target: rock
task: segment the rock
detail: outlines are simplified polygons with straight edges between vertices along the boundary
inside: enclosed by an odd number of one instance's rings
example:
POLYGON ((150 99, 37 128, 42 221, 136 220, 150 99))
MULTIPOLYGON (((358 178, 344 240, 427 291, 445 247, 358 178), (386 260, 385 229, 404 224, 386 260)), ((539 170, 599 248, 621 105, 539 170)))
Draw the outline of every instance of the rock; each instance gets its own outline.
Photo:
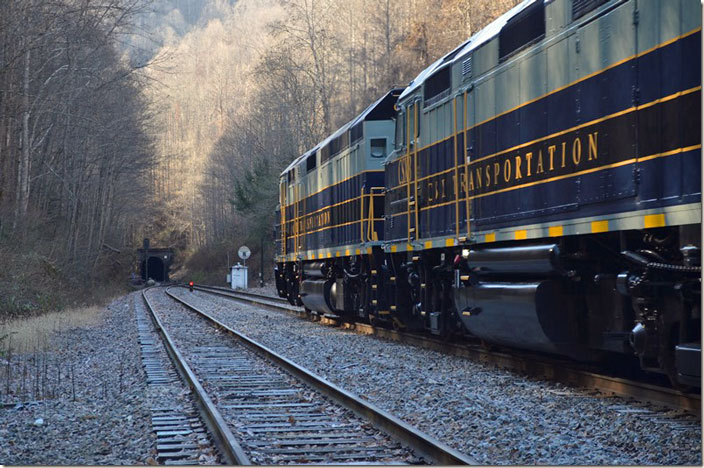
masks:
POLYGON ((33 425, 36 426, 41 426, 45 423, 44 422, 43 418, 38 418, 34 421, 33 425))

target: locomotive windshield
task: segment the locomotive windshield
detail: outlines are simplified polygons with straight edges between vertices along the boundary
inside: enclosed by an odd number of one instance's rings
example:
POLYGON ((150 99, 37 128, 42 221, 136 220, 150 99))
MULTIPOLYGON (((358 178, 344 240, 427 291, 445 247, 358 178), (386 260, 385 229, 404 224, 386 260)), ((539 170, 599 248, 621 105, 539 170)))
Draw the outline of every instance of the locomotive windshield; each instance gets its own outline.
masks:
POLYGON ((386 156, 386 138, 374 138, 370 140, 371 157, 376 158, 382 158, 386 156))

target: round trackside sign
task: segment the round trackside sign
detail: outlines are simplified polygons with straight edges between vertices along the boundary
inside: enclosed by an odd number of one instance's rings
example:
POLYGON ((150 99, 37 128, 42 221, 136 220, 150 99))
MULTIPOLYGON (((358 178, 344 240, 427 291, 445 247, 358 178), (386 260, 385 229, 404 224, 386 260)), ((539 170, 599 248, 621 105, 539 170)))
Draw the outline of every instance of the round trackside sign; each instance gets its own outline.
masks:
POLYGON ((242 260, 246 260, 251 256, 251 252, 249 248, 246 246, 241 246, 238 251, 238 255, 242 260))

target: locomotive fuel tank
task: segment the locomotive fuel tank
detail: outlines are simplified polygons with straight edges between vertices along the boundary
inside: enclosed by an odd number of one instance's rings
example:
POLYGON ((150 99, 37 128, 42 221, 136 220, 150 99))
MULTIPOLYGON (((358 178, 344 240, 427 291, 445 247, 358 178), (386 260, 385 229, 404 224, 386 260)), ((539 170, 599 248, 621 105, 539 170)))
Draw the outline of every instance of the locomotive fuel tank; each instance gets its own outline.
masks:
POLYGON ((579 345, 581 329, 573 302, 562 282, 556 279, 531 282, 480 282, 472 286, 456 289, 454 297, 464 325, 472 334, 489 342, 531 350, 571 356, 576 359, 588 359, 588 353, 585 347, 579 345))
POLYGON ((559 270, 559 247, 555 244, 523 246, 497 248, 489 248, 470 250, 467 257, 467 262, 471 268, 490 274, 512 273, 545 274, 553 273, 559 270))
POLYGON ((333 314, 333 307, 331 297, 331 292, 332 286, 336 283, 331 279, 311 279, 302 281, 301 290, 301 299, 305 307, 311 310, 324 314, 333 314))
POLYGON ((472 271, 475 280, 468 283, 459 283, 454 293, 456 305, 464 325, 470 333, 489 342, 531 350, 566 355, 579 359, 589 358, 585 346, 581 345, 583 332, 577 302, 570 292, 570 283, 561 276, 560 250, 556 244, 538 245, 475 249, 468 252, 463 266, 465 271, 472 271), (517 275, 522 276, 520 280, 515 279, 517 275))
POLYGON ((325 277, 325 262, 310 262, 303 264, 302 268, 303 274, 305 278, 321 278, 325 277))
POLYGON ((313 311, 323 314, 327 314, 334 315, 336 310, 343 310, 344 306, 343 283, 341 279, 336 279, 326 278, 325 271, 326 266, 325 262, 312 262, 303 265, 304 279, 301 285, 301 299, 305 307, 313 311))

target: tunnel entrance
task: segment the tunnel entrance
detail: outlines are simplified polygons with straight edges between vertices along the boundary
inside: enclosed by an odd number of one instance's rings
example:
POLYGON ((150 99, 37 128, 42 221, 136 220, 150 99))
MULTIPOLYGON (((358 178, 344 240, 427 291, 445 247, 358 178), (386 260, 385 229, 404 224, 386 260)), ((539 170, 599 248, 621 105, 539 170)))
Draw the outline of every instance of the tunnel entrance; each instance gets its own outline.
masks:
POLYGON ((169 282, 169 271, 174 259, 174 251, 170 248, 151 248, 148 239, 144 239, 143 248, 137 250, 138 254, 138 263, 135 264, 135 270, 139 269, 141 280, 145 282, 151 279, 157 282, 169 282))
POLYGON ((167 267, 161 258, 156 256, 149 256, 146 262, 142 260, 141 269, 141 276, 144 281, 148 280, 150 278, 155 281, 162 282, 167 280, 168 276, 167 267))

